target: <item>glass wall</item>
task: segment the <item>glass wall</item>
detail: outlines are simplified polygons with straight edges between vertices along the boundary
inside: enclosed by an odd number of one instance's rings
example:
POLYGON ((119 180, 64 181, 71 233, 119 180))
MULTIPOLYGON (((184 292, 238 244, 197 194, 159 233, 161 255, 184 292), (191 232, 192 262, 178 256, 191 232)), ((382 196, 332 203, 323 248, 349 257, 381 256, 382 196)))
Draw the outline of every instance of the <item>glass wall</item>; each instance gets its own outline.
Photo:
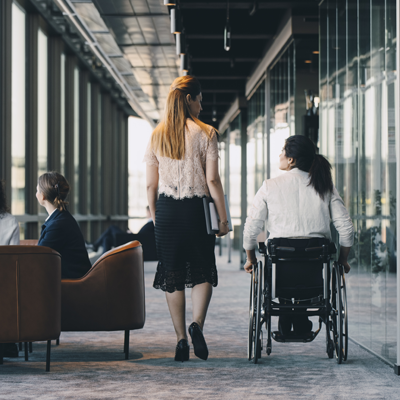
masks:
POLYGON ((25 213, 25 135, 26 127, 25 123, 26 117, 26 95, 25 91, 26 77, 26 14, 15 2, 12 5, 12 75, 11 79, 12 85, 12 161, 11 172, 12 195, 11 212, 16 215, 21 215, 25 213))
POLYGON ((248 102, 248 115, 247 138, 247 209, 250 210, 254 197, 256 193, 262 185, 263 181, 267 178, 266 157, 267 153, 267 139, 265 129, 265 81, 264 79, 248 102))
POLYGON ((396 193, 395 110, 399 105, 395 103, 396 65, 396 0, 325 0, 320 9, 321 34, 320 39, 320 152, 328 157, 333 166, 335 183, 352 218, 356 233, 355 242, 350 255, 351 272, 348 276, 349 336, 391 362, 396 363, 396 334, 397 330, 396 311, 396 193))
MULTIPOLYGON (((1 111, 1 118, 5 118, 4 130, 0 130, 0 142, 6 145, 0 148, 0 159, 4 161, 0 179, 5 180, 7 189, 11 186, 11 211, 20 223, 21 238, 37 239, 45 216, 43 208, 37 207, 35 192, 38 174, 42 174, 50 168, 58 169, 70 179, 73 198, 69 199, 76 218, 81 225, 86 240, 90 240, 90 231, 95 239, 100 235, 103 221, 107 220, 125 229, 128 224, 128 209, 126 168, 128 161, 126 155, 126 121, 131 110, 128 102, 122 97, 119 87, 111 84, 101 75, 96 74, 92 67, 74 53, 80 51, 80 45, 72 49, 54 29, 46 18, 53 18, 50 14, 46 16, 39 15, 29 0, 12 2, 10 7, 4 7, 4 11, 11 22, 11 35, 5 25, 0 26, 4 47, 11 50, 11 57, 5 64, 2 58, 1 63, 8 66, 2 70, 6 75, 2 78, 5 83, 4 100, 11 107, 11 119, 5 106, 1 111), (103 183, 110 177, 109 171, 115 171, 115 159, 119 160, 117 176, 122 178, 110 181, 114 184, 112 192, 114 197, 106 198, 108 202, 105 215, 101 215, 101 207, 105 196, 101 196, 103 183), (107 97, 113 105, 111 129, 102 125, 101 96, 107 97), (106 158, 105 141, 101 139, 109 132, 113 137, 113 157, 106 158), (26 121, 31 121, 35 126, 28 125, 26 121), (79 184, 82 190, 79 196, 79 184)), ((2 52, 0 58, 8 52, 2 52)), ((145 216, 145 205, 142 210, 145 216)))
POLYGON ((296 80, 295 77, 295 60, 296 44, 294 40, 276 62, 269 70, 270 90, 270 126, 269 137, 270 149, 269 153, 270 173, 270 178, 276 177, 283 172, 278 169, 279 161, 279 155, 284 145, 286 138, 295 133, 294 125, 295 121, 295 112, 294 108, 296 80))
MULTIPOLYGON (((233 226, 241 226, 241 112, 233 121, 230 125, 228 134, 229 154, 229 204, 232 222, 233 226)), ((234 231, 235 237, 236 235, 234 231)))

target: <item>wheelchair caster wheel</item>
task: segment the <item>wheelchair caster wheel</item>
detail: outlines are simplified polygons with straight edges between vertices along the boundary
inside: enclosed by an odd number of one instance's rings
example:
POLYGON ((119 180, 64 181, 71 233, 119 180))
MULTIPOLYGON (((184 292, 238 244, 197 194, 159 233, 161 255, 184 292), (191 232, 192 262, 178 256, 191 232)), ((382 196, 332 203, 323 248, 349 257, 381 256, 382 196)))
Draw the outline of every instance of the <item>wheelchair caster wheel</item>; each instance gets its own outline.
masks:
POLYGON ((266 350, 268 357, 271 353, 271 348, 267 348, 267 352, 266 350))

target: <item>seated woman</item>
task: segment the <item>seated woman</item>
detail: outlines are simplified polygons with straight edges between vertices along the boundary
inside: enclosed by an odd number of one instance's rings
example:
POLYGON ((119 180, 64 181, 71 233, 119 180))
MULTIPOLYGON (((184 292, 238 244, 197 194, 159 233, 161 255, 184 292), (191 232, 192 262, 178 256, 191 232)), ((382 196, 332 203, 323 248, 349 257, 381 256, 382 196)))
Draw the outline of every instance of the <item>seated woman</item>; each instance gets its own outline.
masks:
MULTIPOLYGON (((350 249, 353 244, 354 230, 352 222, 342 200, 333 184, 330 164, 322 155, 316 154, 315 147, 312 141, 303 135, 294 135, 287 139, 279 157, 279 168, 288 172, 275 178, 264 181, 263 185, 256 194, 250 213, 245 223, 243 246, 247 254, 247 261, 244 268, 249 274, 252 270, 252 265, 256 263, 255 249, 257 245, 257 237, 263 229, 264 222, 269 233, 268 240, 275 237, 294 238, 324 237, 331 239, 330 224, 331 220, 339 234, 340 252, 339 263, 343 265, 346 273, 350 271, 348 256, 350 249)), ((298 316, 294 318, 287 316, 279 318, 279 329, 282 334, 289 334, 293 323, 293 329, 296 334, 306 334, 312 330, 312 323, 307 316, 298 316)))
POLYGON ((61 254, 62 278, 79 278, 86 274, 91 267, 83 236, 76 221, 68 211, 66 207, 68 203, 65 200, 70 191, 70 187, 67 181, 63 176, 56 172, 49 172, 39 176, 36 196, 40 205, 46 208, 49 216, 43 225, 38 245, 52 248, 61 254))
MULTIPOLYGON (((9 207, 7 206, 5 193, 2 182, 0 180, 0 245, 20 245, 20 235, 19 226, 17 221, 15 217, 9 213, 9 207)), ((3 352, 4 350, 3 357, 18 357, 18 346, 14 343, 5 343, 3 352)))

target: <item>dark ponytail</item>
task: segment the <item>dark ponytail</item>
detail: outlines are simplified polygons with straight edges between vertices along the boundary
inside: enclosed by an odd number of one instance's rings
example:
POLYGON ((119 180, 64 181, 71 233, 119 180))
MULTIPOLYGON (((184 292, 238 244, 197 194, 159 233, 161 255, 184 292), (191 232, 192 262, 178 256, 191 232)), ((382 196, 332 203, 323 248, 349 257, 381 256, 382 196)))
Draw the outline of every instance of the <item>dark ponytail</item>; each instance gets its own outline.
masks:
POLYGON ((70 188, 69 184, 65 177, 60 174, 56 172, 47 172, 39 177, 38 184, 40 191, 44 196, 46 200, 55 206, 59 211, 63 211, 67 209, 68 202, 66 200, 67 195, 69 194, 70 188))
POLYGON ((286 139, 285 148, 284 146, 286 157, 295 159, 295 166, 301 170, 309 173, 310 179, 309 185, 313 187, 322 199, 324 199, 325 194, 333 192, 333 184, 331 172, 332 167, 327 159, 321 155, 317 154, 314 143, 308 138, 302 135, 294 135, 286 139))

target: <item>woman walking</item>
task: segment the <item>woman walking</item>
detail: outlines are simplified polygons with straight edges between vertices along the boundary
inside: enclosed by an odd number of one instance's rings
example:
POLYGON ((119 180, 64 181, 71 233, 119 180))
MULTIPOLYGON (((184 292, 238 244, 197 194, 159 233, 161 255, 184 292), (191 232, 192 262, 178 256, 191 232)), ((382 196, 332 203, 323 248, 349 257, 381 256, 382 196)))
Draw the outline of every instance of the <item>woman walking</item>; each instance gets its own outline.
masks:
POLYGON ((202 99, 201 88, 197 79, 191 76, 176 78, 172 84, 167 99, 164 118, 154 131, 145 155, 148 203, 155 226, 156 247, 159 260, 153 286, 164 291, 177 337, 175 361, 185 361, 189 360, 189 345, 187 339, 185 313, 185 288, 192 288, 193 321, 189 328, 195 355, 205 361, 208 357, 208 350, 203 334, 204 323, 213 288, 217 286, 218 280, 214 254, 215 236, 207 234, 202 197, 213 197, 220 220, 218 237, 226 235, 229 231, 223 190, 218 170, 218 155, 217 136, 215 130, 198 119, 202 99))

